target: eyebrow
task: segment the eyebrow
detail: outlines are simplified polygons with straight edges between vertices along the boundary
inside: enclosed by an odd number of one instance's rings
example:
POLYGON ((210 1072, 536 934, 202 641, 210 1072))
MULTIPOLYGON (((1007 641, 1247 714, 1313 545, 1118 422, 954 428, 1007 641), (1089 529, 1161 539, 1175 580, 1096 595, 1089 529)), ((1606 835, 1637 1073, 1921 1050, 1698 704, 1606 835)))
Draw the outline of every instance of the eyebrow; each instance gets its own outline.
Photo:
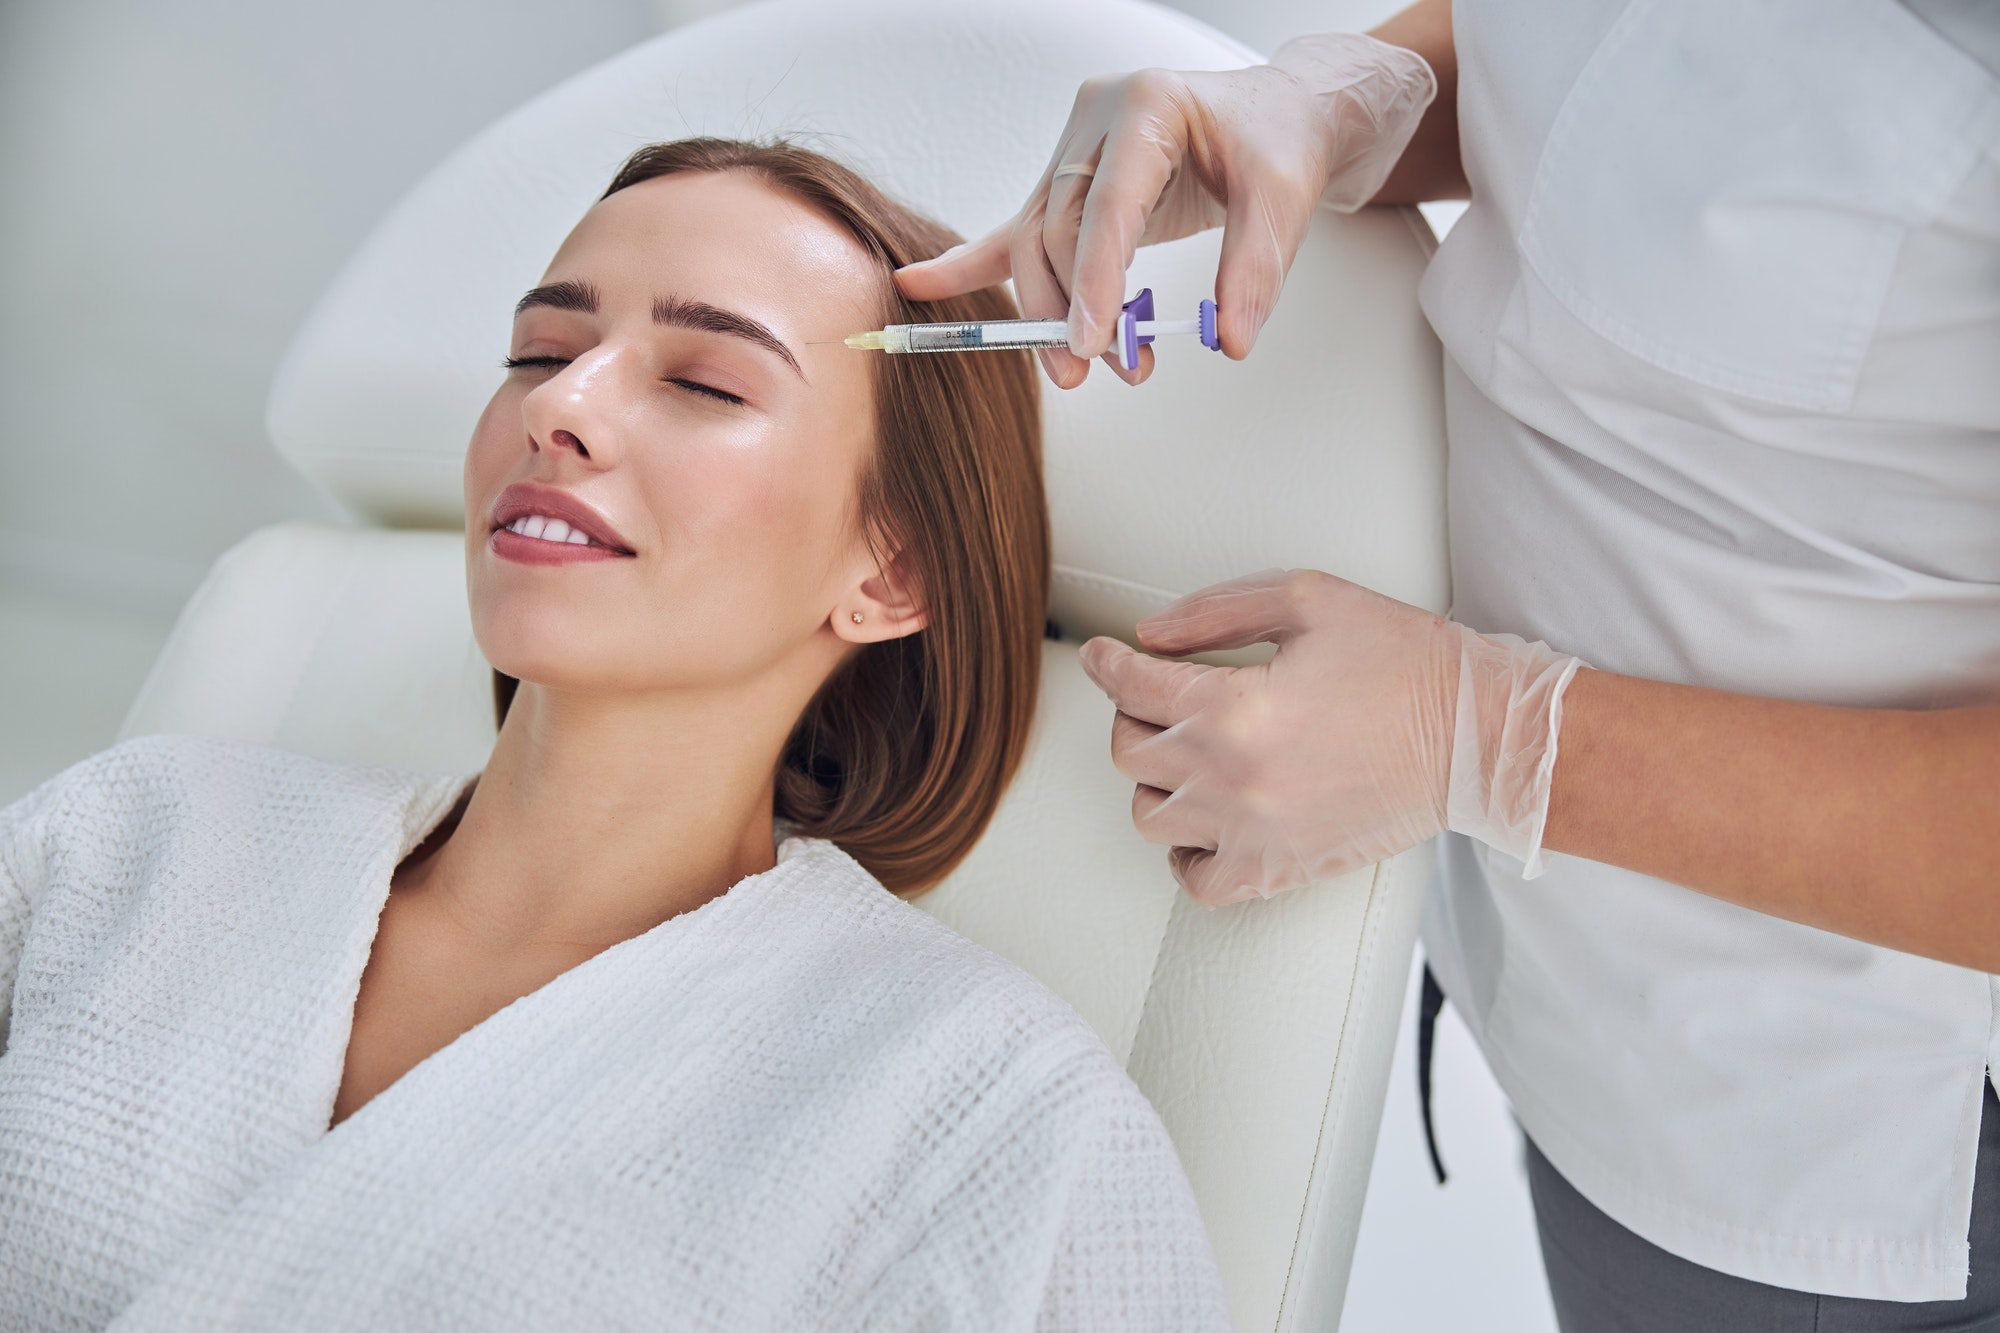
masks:
MULTIPOLYGON (((732 336, 760 346, 783 359, 802 380, 806 378, 792 350, 765 325, 739 313, 702 301, 676 297, 664 297, 655 299, 651 312, 654 323, 732 336)), ((531 288, 515 306, 515 317, 536 305, 593 314, 599 309, 599 295, 593 284, 573 279, 531 288)))

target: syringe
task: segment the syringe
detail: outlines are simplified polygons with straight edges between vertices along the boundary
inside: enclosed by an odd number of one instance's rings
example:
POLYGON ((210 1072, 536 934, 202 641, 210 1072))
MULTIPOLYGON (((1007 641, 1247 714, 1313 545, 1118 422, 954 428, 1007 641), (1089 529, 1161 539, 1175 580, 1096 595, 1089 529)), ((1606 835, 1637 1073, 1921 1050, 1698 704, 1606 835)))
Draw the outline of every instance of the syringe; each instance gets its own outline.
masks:
MULTIPOLYGON (((900 324, 848 336, 843 342, 850 347, 894 353, 945 352, 1056 347, 1068 347, 1067 321, 1033 319, 900 324)), ((1209 348, 1219 350, 1213 301, 1202 300, 1195 320, 1154 320, 1152 292, 1147 287, 1121 308, 1115 345, 1127 370, 1137 369, 1137 349, 1161 334, 1195 334, 1209 348)))
POLYGON ((1063 320, 998 320, 889 325, 880 330, 854 334, 843 340, 848 347, 899 353, 1055 347, 1068 345, 1067 323, 1063 320))

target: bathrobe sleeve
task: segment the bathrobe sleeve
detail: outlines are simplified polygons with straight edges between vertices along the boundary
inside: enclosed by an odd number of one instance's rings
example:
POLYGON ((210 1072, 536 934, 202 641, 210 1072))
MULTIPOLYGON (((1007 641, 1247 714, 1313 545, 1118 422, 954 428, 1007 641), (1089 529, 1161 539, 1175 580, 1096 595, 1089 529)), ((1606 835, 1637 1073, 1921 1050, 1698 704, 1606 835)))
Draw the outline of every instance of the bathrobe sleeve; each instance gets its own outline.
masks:
POLYGON ((0 1055, 7 1050, 15 983, 32 913, 40 896, 45 873, 46 829, 80 783, 91 773, 100 756, 92 756, 49 778, 0 810, 0 1055))
POLYGON ((1177 1153, 1154 1107, 1121 1073, 1099 1093, 1076 1141, 1035 1327, 1038 1333, 1082 1333, 1086 1330, 1228 1330, 1230 1322, 1216 1257, 1177 1153))
MULTIPOLYGON (((1231 1326, 1217 1261, 1179 1158, 1157 1111, 1082 1019, 1067 1011, 1040 1029, 1044 1037, 996 1060, 1005 1071, 976 1098, 953 1109, 953 1132, 932 1140, 924 1156, 941 1171, 942 1193, 896 1228, 898 1252, 884 1265, 858 1264, 861 1290, 853 1307, 820 1322, 821 1327, 903 1333, 949 1328, 1012 1333, 1227 1333, 1231 1326)), ((1053 997, 1017 988, 1018 1012, 1053 1006, 1053 997)), ((1008 1036, 997 1031, 988 1046, 1003 1047, 1008 1036)))

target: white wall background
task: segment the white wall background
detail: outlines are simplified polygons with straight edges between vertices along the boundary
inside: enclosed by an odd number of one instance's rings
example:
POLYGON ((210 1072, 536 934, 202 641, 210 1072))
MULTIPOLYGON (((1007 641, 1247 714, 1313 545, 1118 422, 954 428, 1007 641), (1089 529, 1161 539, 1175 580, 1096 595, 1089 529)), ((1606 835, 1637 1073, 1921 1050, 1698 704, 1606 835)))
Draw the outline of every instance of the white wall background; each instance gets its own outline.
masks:
MULTIPOLYGON (((316 294, 383 211, 442 155, 497 115, 602 57, 733 0, 265 0, 0 0, 0 804, 109 742, 178 609, 218 553, 252 529, 289 516, 337 516, 267 445, 261 423, 265 390, 282 348, 316 294)), ((1438 1114, 1450 1185, 1433 1185, 1416 1117, 1411 991, 1344 1322, 1351 1330, 1552 1329, 1514 1133, 1497 1090, 1449 1012, 1440 1033, 1438 1114)), ((1265 53, 1296 32, 1368 26, 1398 7, 1396 0, 1180 0, 1180 7, 1265 53)))
POLYGON ((500 113, 576 71, 660 30, 664 19, 648 0, 347 0, 0 0, 0 645, 0 801, 108 743, 173 616, 215 556, 247 531, 283 517, 334 514, 266 444, 262 424, 264 391, 281 350, 316 294, 381 213, 440 156, 500 113))

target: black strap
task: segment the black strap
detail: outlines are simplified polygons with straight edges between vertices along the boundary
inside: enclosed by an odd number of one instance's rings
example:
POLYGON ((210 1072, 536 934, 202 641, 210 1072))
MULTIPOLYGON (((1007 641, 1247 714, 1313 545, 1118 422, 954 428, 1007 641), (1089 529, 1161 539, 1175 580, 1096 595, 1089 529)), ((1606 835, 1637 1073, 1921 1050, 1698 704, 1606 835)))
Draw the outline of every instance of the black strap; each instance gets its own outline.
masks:
POLYGON ((1445 1183, 1447 1176, 1441 1161, 1435 1134, 1432 1110, 1432 1066, 1436 1022, 1446 999, 1426 961, 1422 981, 1418 1037, 1418 1076, 1422 1116, 1427 1148, 1439 1185, 1445 1183))

